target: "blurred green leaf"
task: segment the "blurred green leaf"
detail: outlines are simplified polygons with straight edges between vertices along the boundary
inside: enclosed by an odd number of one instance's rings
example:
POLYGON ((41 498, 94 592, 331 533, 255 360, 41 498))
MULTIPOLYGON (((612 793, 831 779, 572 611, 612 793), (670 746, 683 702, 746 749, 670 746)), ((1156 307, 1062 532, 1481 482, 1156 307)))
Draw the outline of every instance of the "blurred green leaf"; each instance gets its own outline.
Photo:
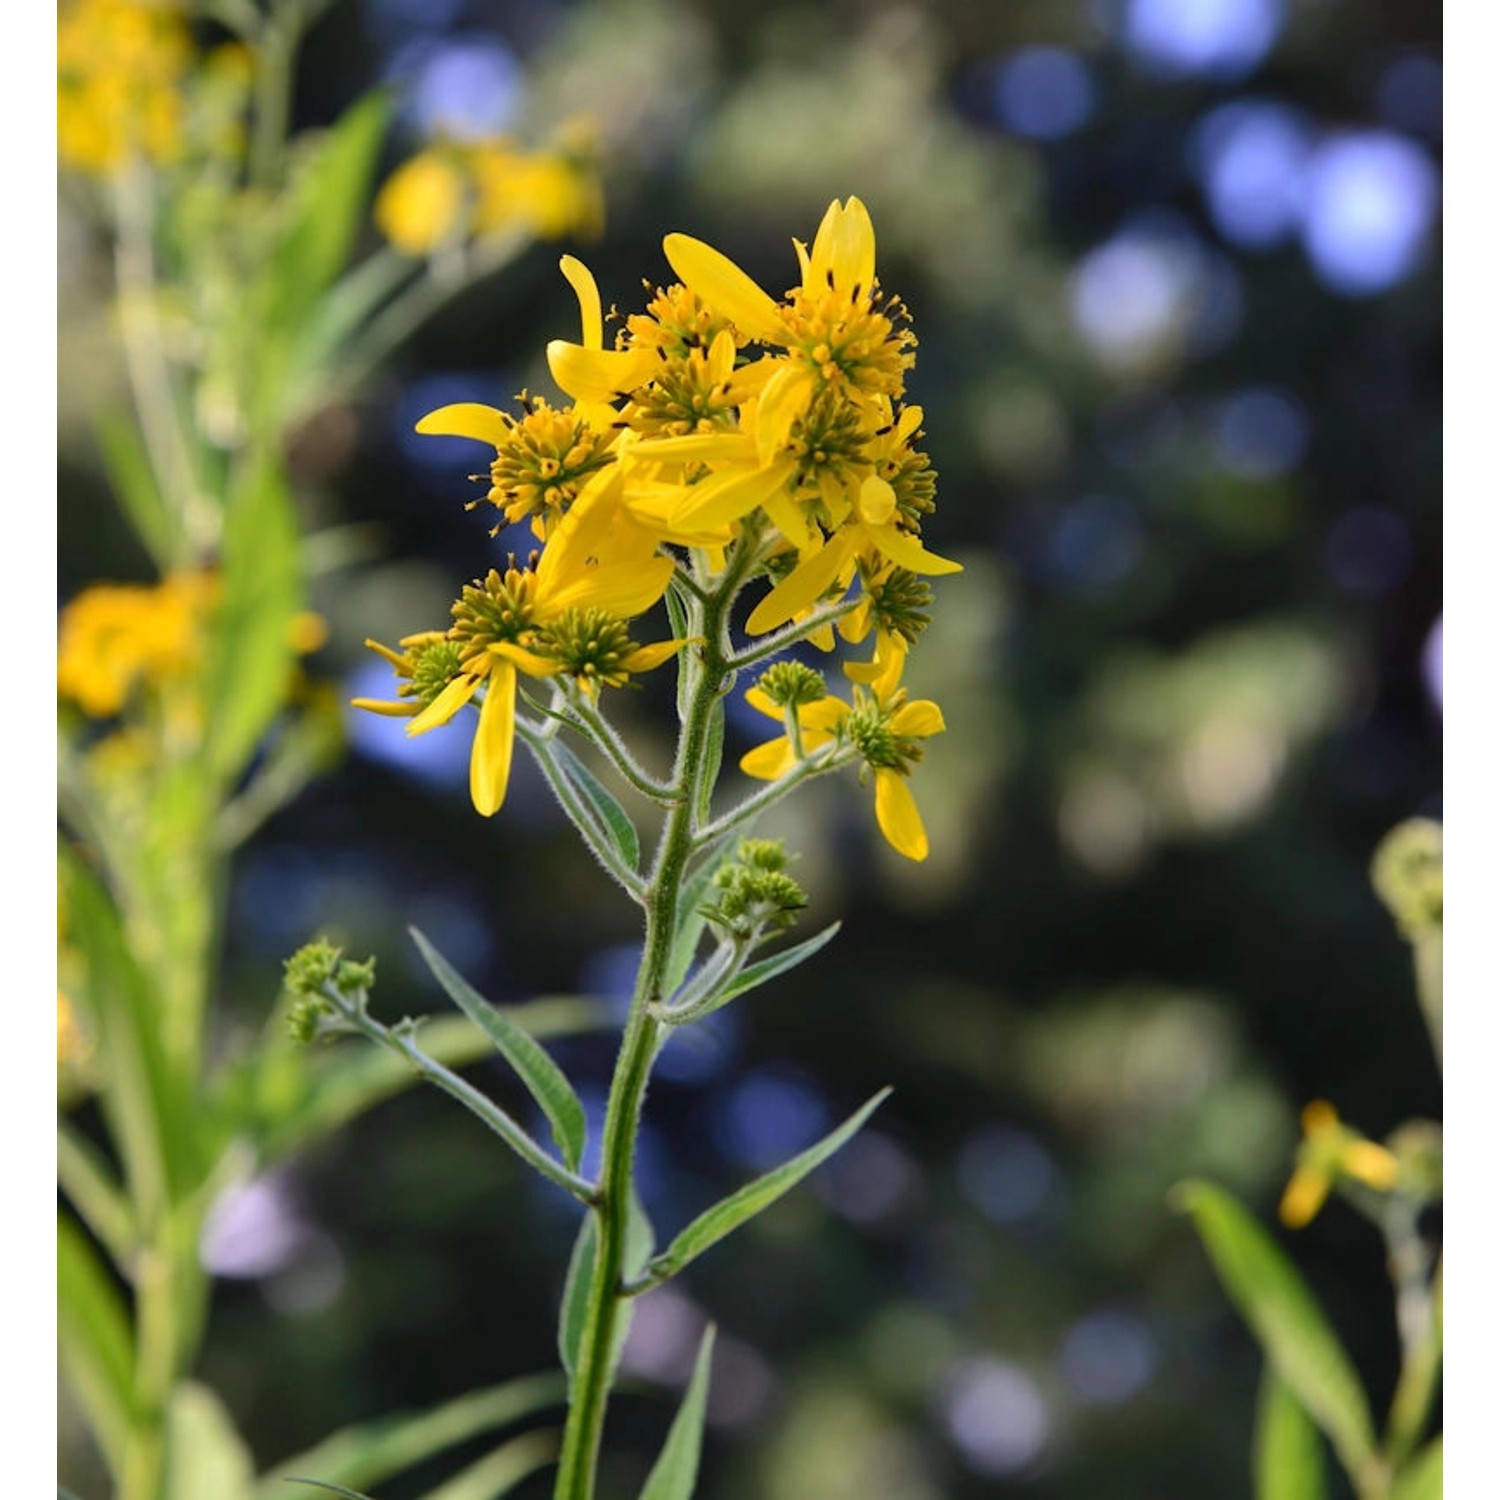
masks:
POLYGON ((516 1072, 546 1116, 554 1138, 569 1168, 576 1170, 586 1144, 587 1126, 583 1106, 567 1077, 529 1033, 476 992, 417 928, 408 929, 428 966, 452 1001, 481 1029, 516 1072))
POLYGON ((70 1220, 59 1215, 57 1230, 58 1349, 61 1371, 76 1397, 112 1474, 118 1475, 132 1414, 134 1357, 133 1338, 123 1301, 111 1277, 82 1233, 70 1220))
POLYGON ((562 1378, 551 1373, 524 1377, 458 1397, 427 1412, 400 1414, 344 1428, 306 1451, 279 1464, 259 1484, 259 1500, 272 1500, 297 1473, 310 1471, 322 1476, 320 1482, 352 1486, 371 1486, 410 1469, 440 1453, 490 1431, 560 1403, 566 1395, 562 1378))
POLYGON ((1439 1435, 1399 1473, 1389 1493, 1389 1500, 1443 1500, 1443 1440, 1439 1435))
POLYGON ((827 1136, 787 1162, 760 1177, 704 1212, 675 1237, 664 1253, 653 1260, 648 1268, 653 1281, 665 1280, 780 1198, 849 1140, 893 1090, 885 1087, 827 1136))
POLYGON ((284 474, 272 459, 263 455, 235 490, 226 512, 222 560, 223 593, 206 675, 208 694, 204 759, 210 774, 223 786, 237 781, 287 697, 295 661, 291 627, 301 602, 300 540, 298 523, 284 474))
POLYGON ((467 1467, 454 1477, 425 1495, 422 1500, 500 1500, 525 1478, 555 1460, 560 1444, 556 1432, 542 1431, 519 1435, 467 1467))
POLYGON ((254 1489, 254 1472, 250 1454, 219 1398, 205 1386, 188 1380, 174 1387, 167 1416, 167 1463, 166 1500, 248 1500, 254 1489))
POLYGON ((1176 1201, 1190 1213, 1225 1288, 1289 1390, 1324 1431, 1356 1485, 1377 1460, 1371 1419, 1365 1395, 1342 1347, 1316 1299, 1290 1260, 1254 1218, 1229 1194, 1211 1184, 1197 1181, 1181 1184, 1175 1192, 1176 1201))
POLYGON ((304 1485, 337 1494, 349 1500, 372 1500, 372 1497, 340 1485, 302 1476, 287 1476, 285 1483, 304 1485))
POLYGON ((131 1198, 140 1216, 150 1219, 197 1182, 196 1159, 204 1138, 189 1125, 192 1113, 187 1084, 169 1064, 162 1035, 170 1023, 127 945, 114 906, 101 885, 69 852, 64 854, 64 873, 70 934, 84 956, 89 1009, 99 1029, 104 1072, 102 1098, 113 1141, 123 1161, 131 1198))
POLYGON ((716 1330, 711 1323, 704 1329, 693 1373, 682 1403, 669 1431, 665 1444, 645 1483, 639 1500, 690 1500, 697 1480, 713 1346, 716 1330))
POLYGON ((98 1149, 64 1117, 59 1116, 57 1123, 57 1174, 60 1185, 87 1228, 105 1248, 118 1265, 123 1265, 132 1244, 133 1224, 130 1206, 109 1164, 98 1149))
POLYGON ((640 851, 639 835, 631 819, 624 809, 572 751, 559 742, 553 742, 550 752, 559 768, 581 795, 598 820, 599 826, 628 868, 634 871, 638 866, 640 851))
POLYGON ((96 438, 108 480, 126 518, 160 570, 165 573, 182 562, 183 541, 180 520, 167 506, 135 423, 121 411, 110 411, 101 416, 96 423, 96 438))
POLYGON ((1268 1363, 1263 1372, 1257 1421, 1254 1468, 1257 1500, 1323 1500, 1327 1493, 1319 1430, 1273 1367, 1268 1363))

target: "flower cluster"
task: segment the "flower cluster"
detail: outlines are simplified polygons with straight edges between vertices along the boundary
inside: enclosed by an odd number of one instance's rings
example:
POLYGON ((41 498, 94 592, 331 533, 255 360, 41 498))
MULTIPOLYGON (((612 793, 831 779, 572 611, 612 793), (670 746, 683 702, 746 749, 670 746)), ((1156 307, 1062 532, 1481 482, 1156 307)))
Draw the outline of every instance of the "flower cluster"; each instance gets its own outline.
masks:
POLYGON ((878 822, 892 847, 915 860, 927 856, 927 837, 905 781, 927 738, 945 727, 936 704, 909 701, 900 683, 908 652, 928 623, 932 594, 926 578, 960 569, 924 545, 921 528, 934 507, 935 473, 920 445, 922 409, 902 401, 916 343, 904 304, 883 292, 876 275, 874 227, 862 202, 832 203, 809 248, 795 241, 801 279, 778 302, 721 253, 684 234, 667 235, 663 250, 679 281, 653 289, 642 312, 610 315, 619 330, 606 348, 604 307, 593 274, 572 255, 560 264, 580 303, 581 337, 548 344, 548 368, 568 401, 559 405, 523 393, 515 414, 472 402, 446 406, 423 417, 418 432, 471 438, 493 449, 484 501, 500 512, 495 529, 524 521, 544 548, 538 563, 477 579, 454 605, 440 686, 425 667, 436 639, 416 636, 388 655, 400 679, 397 702, 363 706, 411 716, 413 734, 435 727, 484 690, 470 780, 477 808, 491 814, 503 800, 513 737, 516 675, 570 676, 589 696, 667 658, 685 642, 636 647, 625 624, 662 598, 685 550, 709 589, 726 577, 770 580, 745 622, 748 633, 833 650, 836 630, 848 644, 873 643, 871 655, 844 667, 855 686, 852 703, 829 695, 821 674, 808 669, 791 700, 775 695, 776 667, 749 701, 786 723, 786 736, 746 755, 741 767, 753 776, 778 779, 821 750, 828 765, 860 761, 874 778, 878 822))
POLYGON ((530 152, 512 137, 494 137, 472 142, 438 139, 401 165, 384 184, 373 209, 378 228, 395 248, 408 256, 424 256, 469 236, 485 239, 515 232, 551 240, 571 234, 597 235, 603 220, 602 193, 585 124, 576 123, 565 129, 556 146, 530 152))

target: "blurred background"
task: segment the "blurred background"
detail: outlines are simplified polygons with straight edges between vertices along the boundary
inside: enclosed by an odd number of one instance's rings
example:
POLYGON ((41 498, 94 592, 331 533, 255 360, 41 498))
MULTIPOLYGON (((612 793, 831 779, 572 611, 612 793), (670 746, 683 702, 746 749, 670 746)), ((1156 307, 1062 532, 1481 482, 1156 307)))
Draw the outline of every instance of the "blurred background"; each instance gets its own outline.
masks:
MULTIPOLYGON (((577 116, 593 121, 608 213, 596 242, 540 246, 436 316, 359 398, 308 423, 292 453, 306 529, 336 538, 344 561, 314 582, 331 634, 315 665, 348 695, 387 695, 389 671, 360 645, 442 625, 458 586, 524 545, 463 508, 483 450, 412 433, 414 420, 441 403, 550 391, 544 342, 575 335, 577 306, 555 262, 578 252, 623 312, 669 275, 659 239, 673 229, 710 241, 779 293, 831 197, 862 196, 877 226, 882 284, 907 300, 921 342, 911 383, 940 480, 928 544, 961 560, 907 674, 948 716, 915 780, 934 854, 916 867, 886 849, 855 782, 818 783, 762 831, 788 837, 818 925, 841 918, 841 937, 810 965, 671 1042, 650 1099, 641 1156, 644 1200, 662 1233, 819 1135, 883 1083, 897 1091, 872 1126, 802 1189, 638 1308, 601 1493, 631 1494, 650 1462, 708 1316, 721 1326, 703 1492, 720 1500, 1244 1497, 1259 1356, 1166 1193, 1184 1175, 1210 1175, 1269 1217, 1288 1171, 1300 1104, 1323 1096, 1372 1137, 1441 1100, 1403 945, 1367 881, 1374 844, 1401 817, 1441 814, 1439 12, 1413 0, 1011 0, 1001 3, 339 0, 311 33, 294 95, 297 125, 319 126, 382 81, 400 100, 390 166, 436 135, 545 134, 577 116)), ((218 1279, 204 1368, 266 1463, 351 1420, 556 1364, 553 1324, 575 1213, 443 1099, 413 1093, 218 1206, 203 1251, 218 1279)), ((403 928, 417 924, 495 1001, 587 992, 626 1002, 635 959, 634 911, 594 869, 528 763, 492 824, 468 805, 466 734, 405 739, 402 723, 349 714, 346 758, 257 836, 236 867, 221 1013, 226 1038, 263 1023, 287 952, 320 931, 380 962, 377 1008, 389 1018, 440 1004, 403 928)), ((106 265, 66 206, 60 224, 61 600, 94 579, 150 576, 96 473, 84 416, 93 389, 110 382, 106 265)), ((1397 1351, 1378 1239, 1346 1206, 1333 1205, 1292 1246, 1383 1406, 1397 1351)), ((660 760, 671 744, 666 682, 613 698, 617 718, 660 760)), ((559 1058, 601 1109, 615 1035, 559 1042, 559 1058)), ((476 1074, 516 1109, 521 1097, 499 1066, 476 1074)), ((764 737, 751 716, 729 723, 740 752, 764 737)))

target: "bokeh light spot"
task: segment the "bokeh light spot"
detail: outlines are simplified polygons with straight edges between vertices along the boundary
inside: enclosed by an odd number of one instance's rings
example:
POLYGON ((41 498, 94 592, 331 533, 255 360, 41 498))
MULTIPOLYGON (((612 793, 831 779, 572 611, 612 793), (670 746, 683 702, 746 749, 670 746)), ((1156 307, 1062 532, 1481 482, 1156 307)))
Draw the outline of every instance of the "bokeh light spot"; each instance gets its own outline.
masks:
POLYGON ((1046 1402, 1034 1381, 1017 1365, 994 1356, 980 1356, 959 1362, 950 1374, 942 1400, 942 1416, 951 1438, 974 1470, 991 1475, 1013 1474, 1033 1462, 1045 1447, 1051 1430, 1051 1420, 1046 1402))
POLYGON ((1083 1403, 1101 1406, 1117 1405, 1131 1398, 1145 1387, 1157 1366, 1156 1342, 1147 1326, 1140 1317, 1121 1311, 1106 1310, 1090 1314, 1071 1325, 1058 1354, 1064 1379, 1083 1403))
POLYGON ((1248 387, 1226 399, 1219 409, 1214 432, 1217 457, 1224 468, 1240 477, 1252 480, 1270 480, 1292 472, 1304 458, 1310 438, 1311 421, 1305 407, 1288 392, 1270 387, 1248 387))
POLYGON ((1200 75, 1222 81, 1243 77, 1261 63, 1274 45, 1284 20, 1282 0, 1129 0, 1125 15, 1125 43, 1144 72, 1166 78, 1200 75))
POLYGON ((1029 47, 1015 52, 999 64, 995 72, 992 94, 995 111, 1001 122, 1016 133, 1043 141, 1059 140, 1075 132, 1087 122, 1093 110, 1094 88, 1089 69, 1074 52, 1054 47, 1029 47))
POLYGON ((1298 229, 1305 190, 1305 172, 1312 148, 1312 132, 1303 116, 1285 106, 1258 101, 1239 101, 1216 109, 1200 123, 1193 140, 1194 153, 1210 216, 1221 235, 1244 248, 1262 249, 1280 242, 1298 229))

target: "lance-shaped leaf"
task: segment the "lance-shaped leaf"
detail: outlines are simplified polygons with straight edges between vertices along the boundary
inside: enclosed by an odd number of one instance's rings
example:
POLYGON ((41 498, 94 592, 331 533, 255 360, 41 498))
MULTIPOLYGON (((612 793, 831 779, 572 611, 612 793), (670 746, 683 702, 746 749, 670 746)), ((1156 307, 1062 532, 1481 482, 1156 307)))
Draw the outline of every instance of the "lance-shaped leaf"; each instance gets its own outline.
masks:
POLYGON ((182 561, 183 544, 181 520, 164 501, 137 425, 120 411, 111 411, 100 418, 96 426, 96 441, 114 493, 135 532, 163 574, 182 561))
POLYGON ((704 1330, 693 1373, 682 1403, 669 1431, 665 1444, 645 1483, 639 1500, 690 1500, 697 1480, 715 1329, 711 1323, 704 1330))
POLYGON ((1267 1363, 1262 1378, 1256 1429, 1254 1464, 1256 1500, 1325 1500, 1326 1492, 1322 1442, 1318 1429, 1273 1366, 1267 1363))
POLYGON ((804 962, 831 941, 840 929, 842 923, 835 921, 813 937, 744 968, 724 985, 691 1007, 693 1019, 701 1018, 751 990, 773 979, 804 962))
POLYGON ((1443 1440, 1439 1435, 1405 1467, 1397 1477, 1389 1493, 1389 1500, 1443 1500, 1443 1440))
POLYGON ((476 992, 416 927, 409 929, 426 963, 449 997, 489 1038, 501 1055, 511 1064, 548 1119, 553 1137, 570 1169, 576 1169, 585 1147, 587 1126, 583 1106, 570 1082, 543 1047, 527 1032, 476 992))
POLYGON ((349 1486, 373 1486, 406 1471, 444 1451, 561 1402, 566 1394, 562 1380, 552 1373, 521 1378, 464 1395, 424 1413, 403 1413, 341 1429, 309 1450, 278 1464, 260 1484, 259 1500, 285 1500, 284 1482, 293 1474, 315 1474, 324 1481, 349 1486))
POLYGON ((452 1478, 426 1494, 422 1500, 500 1500, 525 1478, 555 1460, 559 1450, 559 1436, 555 1431, 542 1431, 523 1434, 510 1440, 465 1468, 452 1478))
POLYGON ((655 1285, 673 1276, 694 1259, 783 1196, 851 1138, 892 1091, 889 1087, 882 1089, 834 1131, 789 1161, 760 1177, 705 1211, 676 1236, 663 1254, 655 1258, 647 1269, 647 1285, 655 1285))
POLYGON ((1365 1394, 1319 1303, 1287 1256, 1235 1198, 1210 1183, 1188 1182, 1176 1189, 1175 1200, 1191 1214, 1221 1281, 1286 1386, 1327 1435, 1356 1486, 1377 1461, 1372 1424, 1365 1394))
POLYGON ((69 1219, 59 1217, 57 1235, 58 1348, 62 1373, 74 1392, 111 1471, 118 1476, 132 1416, 132 1385, 135 1359, 130 1328, 120 1294, 84 1236, 69 1219))
POLYGON ((583 763, 567 746, 555 741, 550 746, 549 753, 563 774, 582 797, 597 823, 628 869, 635 870, 638 866, 640 851, 639 835, 631 819, 620 804, 583 763))

